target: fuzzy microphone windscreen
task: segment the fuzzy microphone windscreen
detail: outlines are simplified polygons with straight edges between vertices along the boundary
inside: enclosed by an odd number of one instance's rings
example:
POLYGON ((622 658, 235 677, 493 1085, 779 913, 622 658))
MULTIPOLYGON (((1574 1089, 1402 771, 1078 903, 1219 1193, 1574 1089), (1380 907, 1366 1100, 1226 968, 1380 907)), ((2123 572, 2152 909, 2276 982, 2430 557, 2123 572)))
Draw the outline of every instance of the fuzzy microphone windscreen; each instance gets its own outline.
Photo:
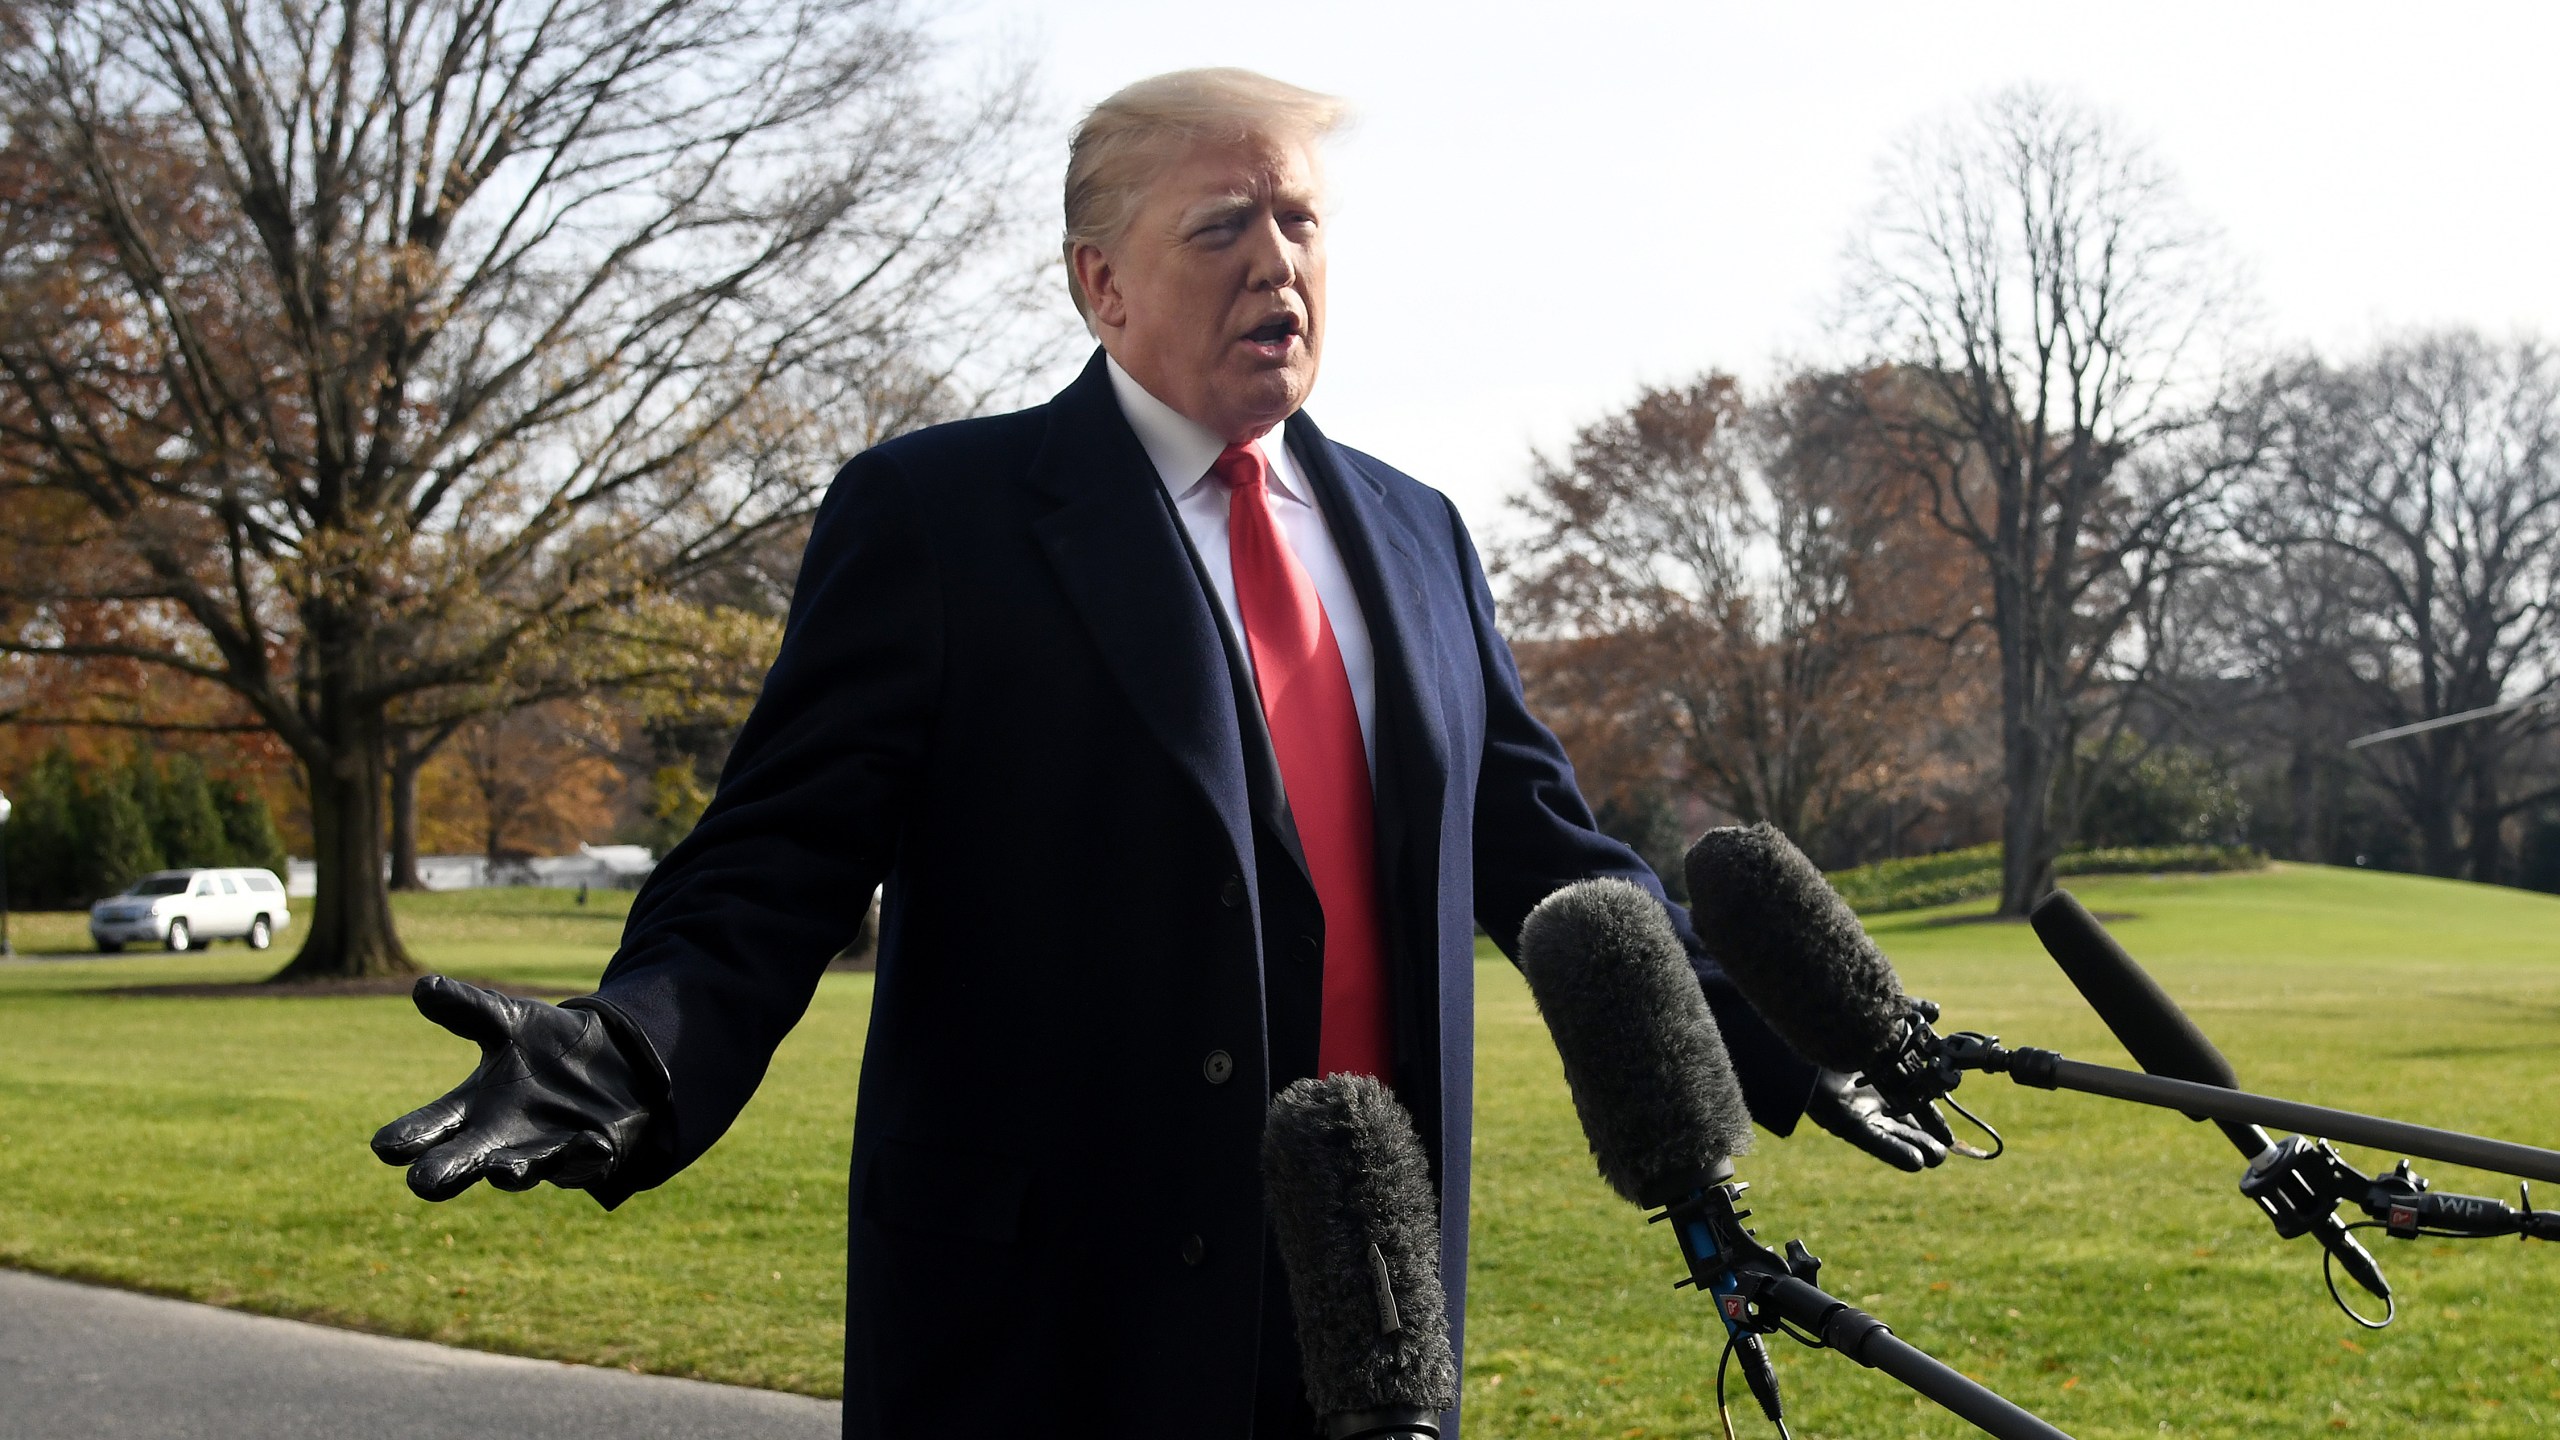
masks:
POLYGON ((1624 879, 1594 879, 1561 888, 1530 912, 1521 932, 1519 962, 1556 1044, 1576 1109, 1603 1179, 1630 1203, 1651 1207, 1679 1197, 1666 1191, 1749 1150, 1751 1125, 1732 1063, 1693 969, 1659 899, 1624 879))
POLYGON ((1893 968, 1865 933, 1856 916, 1811 862, 1781 832, 1765 824, 1708 830, 1688 851, 1685 866, 1693 921, 1706 948, 1757 1012, 1800 1055, 1830 1070, 1855 1074, 1883 1064, 1898 1052, 1912 1007, 1893 968))
POLYGON ((1319 1416, 1411 1405, 1437 1412, 1456 1406, 1457 1380, 1439 1268, 1441 1236, 1428 1161, 1409 1114, 1382 1084, 1367 1076, 1336 1075, 1293 1082, 1273 1101, 1262 1146, 1265 1183, 1297 1322, 1309 1401, 1319 1416))

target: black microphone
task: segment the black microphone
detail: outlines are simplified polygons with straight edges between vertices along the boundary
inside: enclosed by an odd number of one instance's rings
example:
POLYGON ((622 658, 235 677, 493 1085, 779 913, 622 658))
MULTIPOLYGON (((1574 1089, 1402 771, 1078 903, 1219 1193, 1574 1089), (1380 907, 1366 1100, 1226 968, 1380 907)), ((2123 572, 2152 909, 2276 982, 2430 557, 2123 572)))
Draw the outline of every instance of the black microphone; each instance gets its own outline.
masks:
POLYGON ((1265 1183, 1297 1326, 1309 1402, 1319 1416, 1322 1440, 1439 1440, 1439 1415, 1457 1404, 1457 1376, 1439 1267, 1441 1238, 1428 1160, 1407 1112, 1375 1078, 1340 1074, 1293 1082, 1273 1100, 1262 1147, 1265 1183))
POLYGON ((1765 1413, 1784 1430, 1776 1379, 1760 1337, 1786 1322, 1863 1365, 1883 1371, 1992 1434, 2017 1440, 2068 1440, 2060 1431, 1895 1336, 1883 1322, 1816 1289, 1820 1263, 1792 1239, 1781 1256, 1755 1240, 1735 1202, 1746 1187, 1732 1180, 1732 1159, 1750 1146, 1749 1117, 1737 1078, 1700 985, 1660 899, 1623 879, 1594 879, 1561 888, 1533 910, 1523 925, 1517 959, 1556 1043, 1574 1103, 1602 1177, 1621 1196, 1645 1209, 1662 1208, 1689 1264, 1688 1284, 1714 1294, 1735 1356, 1765 1413))
POLYGON ((1694 920, 1703 942, 1742 995, 1792 1049, 1826 1069, 1864 1077, 1896 1112, 1911 1112, 1955 1089, 1957 1073, 1943 1063, 1930 1022, 1938 1016, 1935 1005, 1905 995, 1896 972, 1825 877, 1780 830, 1764 824, 1708 830, 1689 849, 1684 866, 1694 920))
MULTIPOLYGON (((2044 947, 2137 1064, 2148 1073, 2237 1091, 2240 1083, 2230 1062, 2159 985, 2068 891, 2057 890, 2033 907, 2028 918, 2044 947)), ((2263 1127, 2243 1122, 2221 1121, 2216 1125, 2252 1165, 2242 1190, 2267 1214, 2283 1239, 2310 1232, 2360 1286, 2389 1303, 2393 1294, 2375 1259, 2334 1214, 2334 1196, 2324 1204, 2317 1188, 2277 1179, 2297 1172, 2275 1170, 2281 1152, 2263 1127)))
MULTIPOLYGON (((2068 891, 2056 890, 2033 907, 2028 919, 2047 951, 2135 1061, 2146 1072, 2232 1089, 2240 1088, 2231 1063, 2156 982, 2068 891)), ((2245 1127, 2232 1124, 2223 1126, 2249 1154, 2257 1152, 2235 1132, 2245 1127)))

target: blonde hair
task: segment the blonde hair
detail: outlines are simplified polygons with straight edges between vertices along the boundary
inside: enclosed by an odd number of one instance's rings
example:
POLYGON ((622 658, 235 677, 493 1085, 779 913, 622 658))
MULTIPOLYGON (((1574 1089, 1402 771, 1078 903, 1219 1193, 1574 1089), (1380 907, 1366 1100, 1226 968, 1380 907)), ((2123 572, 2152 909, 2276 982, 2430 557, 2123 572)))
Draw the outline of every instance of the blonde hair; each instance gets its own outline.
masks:
POLYGON ((1109 246, 1119 240, 1134 217, 1155 162, 1173 147, 1203 140, 1238 142, 1254 137, 1311 143, 1334 131, 1349 116, 1346 102, 1241 68, 1223 67, 1171 72, 1132 83, 1096 105, 1081 122, 1071 142, 1064 187, 1064 240, 1070 293, 1079 312, 1091 324, 1090 305, 1075 274, 1073 255, 1079 245, 1109 246))

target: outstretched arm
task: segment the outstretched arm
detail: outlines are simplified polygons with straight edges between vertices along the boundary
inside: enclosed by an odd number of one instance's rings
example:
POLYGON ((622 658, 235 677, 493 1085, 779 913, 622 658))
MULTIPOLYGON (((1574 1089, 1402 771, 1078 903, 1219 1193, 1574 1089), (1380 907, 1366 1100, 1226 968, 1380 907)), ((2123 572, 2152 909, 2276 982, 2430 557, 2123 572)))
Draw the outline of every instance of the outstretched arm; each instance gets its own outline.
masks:
POLYGON ((916 522, 905 476, 875 450, 841 470, 814 523, 781 649, 700 823, 662 861, 635 899, 620 948, 595 994, 554 1008, 432 979, 419 987, 421 1010, 484 1047, 483 1066, 456 1091, 383 1129, 374 1146, 385 1161, 411 1165, 411 1186, 428 1199, 449 1198, 480 1177, 514 1190, 546 1180, 587 1189, 609 1207, 672 1176, 717 1141, 757 1087, 776 1047, 805 1010, 828 961, 856 932, 869 898, 887 876, 932 736, 941 676, 942 612, 933 550, 916 522))
POLYGON ((870 897, 889 875, 933 738, 942 677, 943 612, 934 545, 917 520, 907 475, 877 450, 841 470, 814 523, 780 650, 700 822, 660 863, 635 900, 620 948, 596 992, 644 1032, 668 1068, 671 1088, 656 1159, 624 1177, 633 1190, 658 1184, 709 1149, 760 1084, 773 1051, 805 1011, 828 962, 855 935, 870 897))

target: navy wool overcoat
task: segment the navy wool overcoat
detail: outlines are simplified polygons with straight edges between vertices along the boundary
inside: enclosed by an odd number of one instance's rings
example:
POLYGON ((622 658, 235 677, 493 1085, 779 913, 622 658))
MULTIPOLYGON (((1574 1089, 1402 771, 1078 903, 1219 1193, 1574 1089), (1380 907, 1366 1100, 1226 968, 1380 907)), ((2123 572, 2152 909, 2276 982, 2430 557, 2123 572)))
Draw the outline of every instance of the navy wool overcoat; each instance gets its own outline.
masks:
MULTIPOLYGON (((845 465, 816 517, 780 652, 699 826, 649 877, 600 990, 648 1033, 673 1079, 668 1113, 622 1193, 659 1183, 710 1148, 742 1109, 877 885, 885 884, 877 979, 851 1158, 845 1431, 853 1439, 1095 1433, 1135 1440, 1240 1440, 1250 1432, 1269 1304, 1258 1147, 1270 1094, 1313 1066, 1311 1010, 1320 980, 1321 924, 1268 778, 1268 745, 1231 662, 1232 642, 1154 468, 1117 406, 1100 356, 1046 406, 916 431, 845 465)), ((1474 928, 1510 953, 1528 910, 1561 884, 1605 874, 1660 888, 1635 854, 1597 830, 1557 741, 1529 713, 1471 540, 1445 497, 1368 456, 1327 441, 1303 413, 1286 424, 1356 585, 1377 658, 1377 808, 1397 1025, 1396 1091, 1414 1113, 1439 1182, 1452 1335, 1462 1335, 1470 1158, 1474 928)), ((1674 907, 1760 1122, 1793 1125, 1813 1072, 1776 1040, 1708 961, 1674 907)))

